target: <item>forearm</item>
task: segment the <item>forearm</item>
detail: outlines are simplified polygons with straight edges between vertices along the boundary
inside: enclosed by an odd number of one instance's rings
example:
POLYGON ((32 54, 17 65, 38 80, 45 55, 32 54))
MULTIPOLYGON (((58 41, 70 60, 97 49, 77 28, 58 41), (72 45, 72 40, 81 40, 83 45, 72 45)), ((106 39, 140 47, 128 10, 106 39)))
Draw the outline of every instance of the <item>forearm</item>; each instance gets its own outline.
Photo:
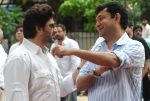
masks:
POLYGON ((150 64, 150 59, 146 59, 144 65, 144 67, 142 71, 142 79, 145 75, 145 74, 149 72, 150 64))
POLYGON ((86 75, 88 76, 82 76, 78 79, 76 84, 77 88, 78 91, 82 91, 87 89, 91 87, 95 82, 96 78, 95 77, 91 75, 86 75))
POLYGON ((101 65, 112 67, 116 67, 120 65, 120 61, 119 60, 115 54, 110 52, 94 52, 83 50, 76 50, 76 49, 71 51, 73 52, 70 54, 75 55, 83 59, 87 60, 96 64, 101 65))
POLYGON ((74 84, 76 84, 76 80, 80 70, 82 68, 86 61, 82 59, 79 66, 77 68, 72 74, 72 78, 74 82, 74 84))
POLYGON ((77 84, 75 85, 77 85, 77 89, 80 91, 85 90, 89 88, 95 83, 96 77, 94 76, 102 76, 100 75, 107 71, 111 69, 111 68, 103 66, 101 66, 95 69, 95 74, 90 75, 82 76, 77 80, 77 84))
POLYGON ((76 80, 79 73, 79 70, 75 70, 72 74, 72 78, 74 82, 74 84, 76 84, 76 80))

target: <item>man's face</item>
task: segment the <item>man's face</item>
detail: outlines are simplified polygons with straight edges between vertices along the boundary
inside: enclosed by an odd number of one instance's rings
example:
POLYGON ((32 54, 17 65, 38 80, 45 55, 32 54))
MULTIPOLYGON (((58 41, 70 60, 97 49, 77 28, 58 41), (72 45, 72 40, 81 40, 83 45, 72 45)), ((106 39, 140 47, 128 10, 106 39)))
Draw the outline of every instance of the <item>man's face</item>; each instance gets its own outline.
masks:
POLYGON ((111 14, 106 11, 106 9, 102 10, 101 13, 100 11, 96 17, 96 27, 100 35, 100 36, 104 37, 108 35, 109 34, 114 31, 115 21, 114 23, 114 18, 111 18, 111 14))
POLYGON ((125 29, 126 33, 130 36, 128 37, 132 37, 133 36, 133 32, 132 29, 133 31, 133 26, 129 26, 131 27, 127 26, 126 31, 125 29))
POLYGON ((54 30, 54 35, 55 39, 59 40, 60 41, 64 40, 65 36, 65 32, 63 31, 61 27, 55 27, 54 30))
POLYGON ((43 35, 44 39, 42 39, 46 42, 51 42, 53 37, 54 23, 54 22, 53 18, 50 18, 46 24, 43 31, 43 35))
POLYGON ((20 41, 23 40, 24 35, 23 34, 23 27, 19 27, 18 29, 17 27, 16 34, 16 39, 20 41))
POLYGON ((135 29, 135 31, 133 33, 134 36, 142 36, 142 32, 141 28, 139 28, 135 29))
POLYGON ((144 26, 147 24, 147 20, 146 19, 142 19, 141 22, 144 26))

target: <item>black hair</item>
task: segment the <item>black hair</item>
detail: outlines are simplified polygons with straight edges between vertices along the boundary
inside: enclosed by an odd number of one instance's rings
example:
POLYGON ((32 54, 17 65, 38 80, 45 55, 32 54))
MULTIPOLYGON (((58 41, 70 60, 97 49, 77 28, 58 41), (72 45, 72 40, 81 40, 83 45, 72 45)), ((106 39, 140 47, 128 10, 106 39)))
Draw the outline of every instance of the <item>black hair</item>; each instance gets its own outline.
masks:
POLYGON ((136 29, 140 28, 141 30, 142 32, 142 29, 143 31, 142 26, 138 25, 135 25, 133 28, 133 33, 136 29))
POLYGON ((23 27, 22 23, 21 25, 17 25, 16 30, 19 28, 23 28, 23 27))
POLYGON ((26 11, 24 19, 23 24, 24 37, 27 38, 34 38, 36 36, 36 32, 35 28, 36 26, 44 28, 45 25, 48 20, 54 16, 54 13, 51 7, 52 6, 50 6, 47 4, 35 4, 35 5, 31 7, 31 8, 26 11))
POLYGON ((62 24, 58 24, 54 26, 57 27, 61 27, 63 31, 66 31, 66 27, 62 24))
POLYGON ((96 14, 98 14, 98 13, 106 8, 107 8, 107 12, 110 13, 112 18, 115 17, 115 14, 118 13, 122 16, 121 17, 120 22, 121 28, 125 30, 128 24, 128 17, 126 9, 120 4, 117 2, 110 2, 108 3, 107 3, 100 5, 96 8, 96 14))
POLYGON ((133 27, 133 23, 132 22, 128 22, 128 27, 133 27))
POLYGON ((148 20, 148 17, 144 15, 141 15, 140 21, 141 20, 148 20))

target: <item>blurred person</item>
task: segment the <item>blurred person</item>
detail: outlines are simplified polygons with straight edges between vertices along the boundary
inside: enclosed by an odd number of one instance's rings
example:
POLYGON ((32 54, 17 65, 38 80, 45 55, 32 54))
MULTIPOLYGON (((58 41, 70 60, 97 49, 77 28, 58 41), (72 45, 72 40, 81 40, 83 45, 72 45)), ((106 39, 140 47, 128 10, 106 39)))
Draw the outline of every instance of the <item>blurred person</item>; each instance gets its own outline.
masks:
POLYGON ((4 84, 4 78, 3 71, 5 62, 7 58, 7 54, 4 49, 2 45, 3 39, 3 32, 1 28, 0 30, 0 101, 5 101, 6 100, 5 97, 4 84))
POLYGON ((133 36, 133 24, 130 22, 129 22, 125 31, 126 31, 126 32, 130 38, 133 36))
POLYGON ((134 25, 133 31, 133 35, 132 39, 139 41, 143 44, 145 51, 145 62, 142 74, 143 82, 142 91, 142 95, 144 99, 144 101, 150 101, 150 86, 149 88, 150 82, 150 78, 148 77, 150 70, 150 50, 145 40, 141 37, 142 33, 142 27, 140 25, 136 25, 135 27, 134 25))
POLYGON ((6 96, 6 101, 60 101, 60 96, 65 96, 70 93, 75 89, 76 78, 78 74, 79 70, 79 68, 77 69, 71 74, 63 78, 61 74, 60 70, 57 65, 56 61, 52 55, 48 52, 48 47, 44 46, 52 40, 52 36, 54 25, 54 18, 53 20, 54 13, 50 5, 44 4, 36 4, 26 11, 23 23, 23 29, 24 37, 21 45, 20 45, 9 55, 5 64, 4 71, 5 84, 6 96))
POLYGON ((101 41, 99 40, 99 44, 95 44, 91 51, 66 48, 62 46, 58 45, 53 49, 53 54, 58 56, 60 57, 74 55, 84 59, 88 61, 83 65, 77 78, 77 89, 80 91, 87 89, 88 89, 88 101, 140 101, 141 89, 142 74, 142 70, 144 66, 144 58, 145 54, 144 53, 144 49, 143 45, 139 42, 131 39, 127 34, 125 31, 126 28, 128 23, 128 19, 127 12, 123 6, 116 2, 110 2, 98 6, 96 10, 96 27, 99 32, 101 38, 102 37, 101 41), (101 73, 97 70, 102 67, 104 69, 108 69, 105 73, 101 73))
POLYGON ((138 36, 142 37, 142 30, 143 30, 142 26, 138 25, 135 25, 133 28, 133 36, 138 36))
MULTIPOLYGON (((74 40, 67 37, 66 28, 64 25, 60 24, 59 24, 55 26, 54 29, 54 38, 56 41, 52 44, 51 49, 51 50, 58 44, 68 48, 72 48, 79 49, 79 47, 78 43, 74 40)), ((74 71, 76 70, 80 63, 80 58, 79 58, 75 56, 64 56, 63 58, 55 57, 56 60, 59 68, 63 77, 65 77, 69 75, 74 71)), ((61 97, 61 101, 77 101, 77 92, 76 90, 74 91, 70 94, 65 97, 61 97)))
POLYGON ((144 27, 142 32, 142 36, 145 40, 150 38, 150 25, 148 23, 148 18, 146 16, 142 15, 141 18, 141 22, 144 27))
POLYGON ((9 54, 20 45, 21 45, 22 42, 24 37, 23 32, 23 27, 24 26, 20 25, 16 27, 16 39, 20 42, 18 42, 14 44, 10 47, 9 54))

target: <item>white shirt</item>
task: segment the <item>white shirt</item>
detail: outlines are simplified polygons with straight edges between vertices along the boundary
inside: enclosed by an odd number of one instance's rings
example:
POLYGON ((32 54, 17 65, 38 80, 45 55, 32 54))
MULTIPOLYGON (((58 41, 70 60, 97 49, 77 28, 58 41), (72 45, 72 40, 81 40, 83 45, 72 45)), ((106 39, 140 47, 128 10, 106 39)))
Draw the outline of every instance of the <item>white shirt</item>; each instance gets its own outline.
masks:
POLYGON ((4 88, 4 80, 3 71, 5 62, 7 58, 7 55, 3 48, 1 44, 0 45, 0 87, 4 88))
POLYGON ((38 46, 28 40, 24 38, 22 44, 9 55, 5 65, 4 73, 5 83, 6 97, 6 101, 60 101, 60 96, 66 96, 66 95, 74 90, 74 83, 72 78, 72 74, 64 78, 62 78, 60 71, 55 60, 52 55, 48 52, 47 48, 42 49, 38 46))
MULTIPOLYGON (((79 65, 81 61, 80 58, 77 57, 77 56, 71 55, 73 56, 65 56, 61 58, 60 58, 56 56, 55 57, 56 60, 59 68, 60 68, 62 76, 65 77, 72 73, 72 72, 76 70, 76 69, 79 65)), ((67 48, 72 48, 79 49, 79 47, 78 43, 74 40, 67 37, 66 36, 62 43, 62 47, 63 46, 67 48)), ((56 46, 57 42, 56 40, 55 43, 52 44, 51 49, 51 50, 56 46)))
POLYGON ((9 51, 9 54, 14 50, 20 45, 20 42, 18 42, 14 44, 10 47, 9 51))
POLYGON ((149 38, 150 38, 150 25, 149 24, 145 24, 147 25, 143 28, 142 35, 142 36, 145 40, 149 38))

